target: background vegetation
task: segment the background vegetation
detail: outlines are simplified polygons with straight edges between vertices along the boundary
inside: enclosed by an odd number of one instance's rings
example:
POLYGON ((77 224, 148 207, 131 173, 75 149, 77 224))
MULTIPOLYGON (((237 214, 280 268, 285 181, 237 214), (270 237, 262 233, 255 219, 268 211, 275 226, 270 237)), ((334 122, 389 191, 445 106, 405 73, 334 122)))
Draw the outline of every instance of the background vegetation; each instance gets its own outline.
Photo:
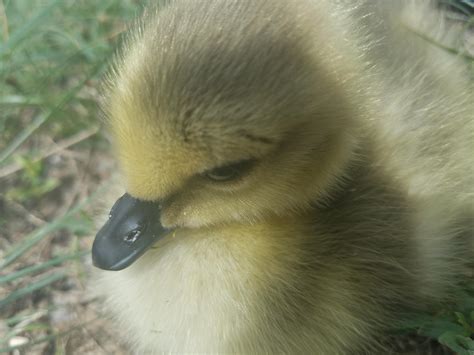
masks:
POLYGON ((107 151, 108 144, 100 129, 98 104, 100 99, 99 81, 121 32, 128 26, 129 21, 141 12, 142 2, 131 0, 2 0, 0 4, 0 322, 0 353, 24 348, 27 353, 63 353, 90 354, 120 353, 121 349, 96 312, 94 301, 85 291, 87 286, 86 274, 90 266, 89 252, 94 232, 92 223, 93 209, 102 184, 106 185, 115 166, 107 151))
MULTIPOLYGON (((90 267, 89 252, 94 232, 92 220, 97 199, 106 187, 115 166, 108 152, 108 142, 100 128, 98 105, 100 99, 99 82, 120 34, 141 10, 143 0, 0 0, 0 352, 39 354, 119 354, 124 352, 119 340, 101 316, 94 298, 87 291, 87 274, 90 267)), ((396 331, 400 334, 410 333, 401 346, 428 349, 433 352, 449 352, 448 348, 462 353, 474 348, 472 337, 474 332, 474 299, 467 286, 460 303, 432 315, 414 315, 413 322, 396 331), (436 339, 445 346, 436 346, 432 339, 436 339)), ((464 17, 467 26, 470 18, 464 17)))

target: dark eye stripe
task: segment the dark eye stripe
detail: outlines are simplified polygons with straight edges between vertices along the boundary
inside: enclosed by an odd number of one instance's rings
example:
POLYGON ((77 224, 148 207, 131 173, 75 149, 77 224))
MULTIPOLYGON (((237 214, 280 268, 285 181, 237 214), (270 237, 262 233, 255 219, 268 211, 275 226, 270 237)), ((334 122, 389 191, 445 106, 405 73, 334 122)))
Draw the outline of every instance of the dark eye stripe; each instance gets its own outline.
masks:
POLYGON ((268 145, 274 144, 275 142, 274 140, 266 137, 255 135, 245 131, 241 131, 240 134, 241 132, 242 137, 251 141, 260 143, 268 145))

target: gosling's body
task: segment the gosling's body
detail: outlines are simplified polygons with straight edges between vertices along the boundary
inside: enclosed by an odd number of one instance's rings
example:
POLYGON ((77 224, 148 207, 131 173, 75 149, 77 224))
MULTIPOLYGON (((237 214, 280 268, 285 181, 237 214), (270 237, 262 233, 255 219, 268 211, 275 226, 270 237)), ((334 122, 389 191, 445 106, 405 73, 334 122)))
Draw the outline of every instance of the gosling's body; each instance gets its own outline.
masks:
POLYGON ((468 260, 474 255, 469 221, 472 216, 473 91, 458 60, 401 29, 389 30, 396 21, 385 17, 387 43, 376 36, 383 12, 362 18, 357 14, 373 12, 371 1, 349 10, 331 1, 234 0, 198 1, 171 1, 160 12, 149 11, 128 41, 110 79, 107 109, 127 192, 139 199, 165 201, 160 223, 175 230, 124 271, 102 273, 99 285, 112 312, 137 353, 278 353, 351 354, 365 351, 379 353, 383 330, 399 321, 405 312, 444 299, 466 269, 468 260), (217 167, 248 159, 256 163, 236 181, 220 183, 207 181, 202 174, 217 167), (405 46, 416 48, 415 54, 401 49, 405 46))

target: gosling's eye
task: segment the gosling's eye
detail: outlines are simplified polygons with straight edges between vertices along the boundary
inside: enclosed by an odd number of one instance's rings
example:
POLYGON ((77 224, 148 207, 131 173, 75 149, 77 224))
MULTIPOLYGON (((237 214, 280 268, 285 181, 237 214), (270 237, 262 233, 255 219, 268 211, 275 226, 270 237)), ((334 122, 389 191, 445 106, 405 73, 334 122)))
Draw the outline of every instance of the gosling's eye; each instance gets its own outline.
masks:
POLYGON ((255 160, 245 160, 239 162, 219 167, 215 168, 204 173, 203 175, 207 178, 213 181, 220 182, 224 182, 234 180, 240 177, 249 170, 255 160))

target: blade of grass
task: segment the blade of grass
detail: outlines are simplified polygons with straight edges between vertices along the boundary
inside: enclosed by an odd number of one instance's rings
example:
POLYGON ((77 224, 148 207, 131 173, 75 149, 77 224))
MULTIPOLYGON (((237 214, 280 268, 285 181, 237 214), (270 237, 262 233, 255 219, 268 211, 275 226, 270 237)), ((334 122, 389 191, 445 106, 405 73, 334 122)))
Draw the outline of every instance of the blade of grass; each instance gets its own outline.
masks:
POLYGON ((31 341, 25 344, 15 346, 11 346, 3 348, 0 348, 0 353, 6 353, 14 351, 12 350, 17 350, 26 349, 32 346, 42 343, 51 341, 63 336, 67 335, 97 320, 98 319, 94 319, 84 322, 65 331, 61 332, 54 333, 31 341))
MULTIPOLYGON (((33 158, 32 162, 37 162, 42 160, 52 155, 57 153, 85 140, 94 135, 99 131, 99 127, 92 127, 92 128, 82 131, 59 142, 51 149, 45 152, 40 153, 39 155, 33 158)), ((0 169, 0 178, 7 176, 23 169, 25 167, 22 165, 17 163, 13 163, 4 167, 0 169)))
POLYGON ((61 217, 57 219, 51 223, 46 224, 35 231, 25 238, 25 240, 15 248, 8 253, 0 264, 0 271, 4 268, 9 265, 38 243, 49 234, 60 228, 64 226, 64 222, 70 214, 78 211, 78 208, 76 207, 61 217))
POLYGON ((29 97, 18 95, 7 95, 0 97, 0 105, 3 106, 9 105, 12 106, 36 106, 44 104, 40 98, 34 97, 29 97))
POLYGON ((15 138, 6 148, 0 155, 0 164, 12 154, 31 134, 45 122, 50 115, 51 111, 46 113, 41 114, 38 116, 17 136, 15 138))
POLYGON ((0 285, 13 281, 30 274, 44 270, 57 265, 61 264, 66 261, 73 259, 77 259, 83 256, 90 251, 81 251, 73 254, 66 255, 62 255, 51 259, 44 263, 24 268, 16 272, 8 274, 4 276, 0 276, 0 285))
MULTIPOLYGON (((65 56, 65 53, 47 53, 43 54, 33 53, 26 57, 21 57, 12 61, 4 61, 0 67, 0 76, 9 73, 16 71, 28 69, 30 67, 36 68, 40 66, 52 63, 56 63, 61 60, 64 60, 65 56)), ((82 52, 76 52, 71 54, 66 57, 66 60, 73 60, 77 58, 82 52)), ((55 69, 58 70, 58 65, 55 65, 55 69)))
POLYGON ((8 41, 9 35, 9 30, 8 19, 6 15, 5 7, 3 3, 3 0, 0 0, 0 17, 2 25, 2 30, 3 40, 4 42, 8 41))
MULTIPOLYGON (((49 223, 45 224, 34 231, 9 251, 4 257, 2 262, 0 262, 0 271, 12 263, 33 247, 51 233, 61 228, 67 228, 69 227, 68 223, 70 218, 79 211, 93 199, 107 188, 107 184, 105 184, 100 187, 90 196, 77 204, 70 210, 62 216, 49 223)), ((78 224, 76 223, 71 225, 73 226, 78 224)))
POLYGON ((56 105, 52 108, 47 110, 35 118, 32 123, 13 139, 13 140, 0 154, 0 164, 4 162, 8 157, 14 153, 16 149, 28 139, 39 127, 53 116, 66 104, 74 98, 77 93, 91 77, 95 76, 106 64, 103 62, 98 62, 84 79, 80 81, 77 85, 70 90, 61 97, 56 105))
POLYGON ((43 278, 22 288, 13 291, 6 297, 0 300, 0 309, 20 298, 32 293, 33 292, 45 287, 55 282, 67 277, 67 275, 63 273, 54 273, 43 278))
POLYGON ((58 6, 63 0, 54 0, 49 4, 39 13, 20 28, 14 32, 10 34, 7 42, 0 46, 0 57, 12 50, 22 42, 26 38, 32 34, 30 33, 37 31, 41 24, 48 22, 47 18, 57 5, 58 6))
POLYGON ((42 318, 48 315, 49 311, 44 309, 36 312, 24 318, 19 322, 4 336, 0 340, 0 344, 8 344, 8 342, 11 338, 16 336, 21 333, 27 331, 31 331, 30 325, 33 324, 42 318))
POLYGON ((437 47, 444 50, 449 53, 453 54, 468 60, 470 61, 474 61, 474 56, 473 56, 468 53, 463 52, 445 45, 422 33, 408 26, 405 26, 406 28, 424 40, 437 47))
POLYGON ((31 314, 18 314, 12 317, 5 320, 4 319, 4 324, 8 326, 8 327, 12 327, 21 322, 28 319, 33 317, 37 314, 40 313, 46 315, 50 312, 56 310, 54 309, 58 309, 55 307, 50 307, 48 308, 40 309, 31 314))

